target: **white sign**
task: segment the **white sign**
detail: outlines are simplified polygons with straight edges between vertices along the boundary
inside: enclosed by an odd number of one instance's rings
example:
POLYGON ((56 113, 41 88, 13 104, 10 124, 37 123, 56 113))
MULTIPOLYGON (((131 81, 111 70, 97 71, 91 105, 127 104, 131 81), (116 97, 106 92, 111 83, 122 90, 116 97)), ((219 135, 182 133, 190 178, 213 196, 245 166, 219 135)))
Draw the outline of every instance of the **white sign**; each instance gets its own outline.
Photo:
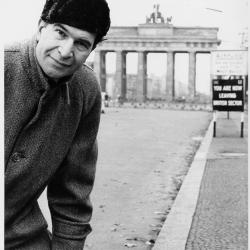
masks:
POLYGON ((247 75, 247 51, 233 50, 225 50, 223 51, 213 51, 211 54, 211 74, 214 75, 224 75, 228 76, 235 75, 240 75, 242 76, 247 75))

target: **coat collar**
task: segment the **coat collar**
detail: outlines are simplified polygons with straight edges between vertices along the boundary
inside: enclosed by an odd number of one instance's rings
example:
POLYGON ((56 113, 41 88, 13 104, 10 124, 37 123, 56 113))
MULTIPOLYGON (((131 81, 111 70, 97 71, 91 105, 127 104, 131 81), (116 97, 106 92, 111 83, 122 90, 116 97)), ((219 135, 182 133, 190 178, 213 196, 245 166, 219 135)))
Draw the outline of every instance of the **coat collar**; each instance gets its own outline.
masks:
POLYGON ((23 56, 23 57, 27 59, 25 63, 24 61, 24 65, 29 74, 29 76, 32 82, 37 86, 40 91, 44 90, 48 90, 50 87, 50 86, 46 78, 39 65, 35 55, 35 50, 37 43, 37 41, 35 35, 32 39, 26 42, 21 45, 21 52, 23 56))

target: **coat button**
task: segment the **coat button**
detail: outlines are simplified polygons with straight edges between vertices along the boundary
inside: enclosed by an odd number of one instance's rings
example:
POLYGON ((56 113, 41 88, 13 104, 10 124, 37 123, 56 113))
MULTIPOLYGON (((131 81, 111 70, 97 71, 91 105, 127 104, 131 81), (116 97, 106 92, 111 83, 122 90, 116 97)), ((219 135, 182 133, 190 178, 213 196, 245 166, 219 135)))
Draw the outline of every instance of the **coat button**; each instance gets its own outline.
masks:
POLYGON ((25 158, 25 156, 20 152, 16 152, 12 154, 11 159, 13 162, 18 162, 23 158, 25 158))

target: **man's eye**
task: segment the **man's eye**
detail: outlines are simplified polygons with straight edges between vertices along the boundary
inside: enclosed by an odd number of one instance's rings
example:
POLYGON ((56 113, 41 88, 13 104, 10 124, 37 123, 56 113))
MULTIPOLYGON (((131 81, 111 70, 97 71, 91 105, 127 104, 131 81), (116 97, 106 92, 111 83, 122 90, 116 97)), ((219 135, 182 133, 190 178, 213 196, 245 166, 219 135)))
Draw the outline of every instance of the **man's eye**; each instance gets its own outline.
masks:
POLYGON ((80 41, 76 41, 75 44, 79 50, 84 50, 88 49, 87 43, 86 45, 84 42, 80 41))
POLYGON ((66 35, 62 30, 58 29, 55 30, 60 37, 64 38, 66 35))

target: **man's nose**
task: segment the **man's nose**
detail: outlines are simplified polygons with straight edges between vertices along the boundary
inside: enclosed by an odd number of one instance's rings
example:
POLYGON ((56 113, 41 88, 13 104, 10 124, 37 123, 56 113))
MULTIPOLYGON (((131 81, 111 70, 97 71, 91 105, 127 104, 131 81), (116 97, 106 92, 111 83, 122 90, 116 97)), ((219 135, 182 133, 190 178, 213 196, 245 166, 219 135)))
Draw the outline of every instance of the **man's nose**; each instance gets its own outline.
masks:
POLYGON ((66 58, 72 57, 73 56, 73 52, 74 46, 73 48, 74 42, 73 44, 73 39, 68 39, 63 41, 62 41, 58 49, 59 53, 60 53, 61 57, 66 58))

